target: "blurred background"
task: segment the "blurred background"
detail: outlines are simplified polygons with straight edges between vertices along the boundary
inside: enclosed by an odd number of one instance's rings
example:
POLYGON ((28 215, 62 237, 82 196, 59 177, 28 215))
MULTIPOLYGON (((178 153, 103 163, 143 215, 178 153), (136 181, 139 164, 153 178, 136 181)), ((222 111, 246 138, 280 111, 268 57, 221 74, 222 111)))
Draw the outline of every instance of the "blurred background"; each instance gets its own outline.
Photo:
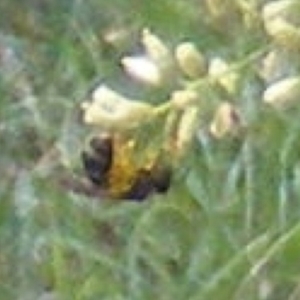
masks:
MULTIPOLYGON (((259 66, 251 57, 275 46, 265 33, 260 14, 262 7, 272 1, 155 0, 150 1, 130 0, 23 0, 1 0, 0 5, 0 241, 0 299, 32 300, 83 299, 135 300, 148 299, 223 299, 300 300, 300 188, 298 111, 283 113, 264 107, 260 101, 265 84, 258 72, 259 66), (240 90, 232 96, 218 90, 206 97, 215 106, 215 97, 233 101, 247 121, 247 129, 241 137, 218 140, 200 130, 189 154, 175 178, 179 178, 166 195, 157 195, 142 203, 123 201, 96 200, 70 192, 68 185, 62 184, 63 177, 81 172, 80 153, 90 129, 82 124, 79 105, 99 83, 104 82, 121 93, 153 103, 160 103, 171 91, 167 88, 155 89, 135 83, 125 75, 120 64, 121 57, 142 52, 140 37, 142 28, 149 28, 171 48, 184 41, 192 41, 208 59, 219 55, 240 65, 240 90), (245 14, 252 9, 258 14, 245 14)), ((299 62, 296 58, 293 63, 297 75, 299 62)))

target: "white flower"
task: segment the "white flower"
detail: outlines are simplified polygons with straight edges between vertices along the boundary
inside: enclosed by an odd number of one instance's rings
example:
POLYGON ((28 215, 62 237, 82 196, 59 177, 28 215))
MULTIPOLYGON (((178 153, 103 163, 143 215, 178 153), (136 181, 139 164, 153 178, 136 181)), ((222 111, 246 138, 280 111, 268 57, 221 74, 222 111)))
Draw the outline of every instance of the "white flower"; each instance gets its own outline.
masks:
POLYGON ((152 33, 148 28, 145 28, 142 32, 142 43, 145 48, 147 55, 156 62, 160 62, 171 57, 171 54, 168 48, 160 38, 152 33))
POLYGON ((262 13, 263 18, 265 22, 269 21, 275 18, 280 17, 286 16, 291 9, 296 3, 296 1, 292 0, 282 0, 280 1, 273 1, 268 3, 264 5, 262 13))
POLYGON ((197 93, 195 91, 191 90, 179 90, 173 92, 170 100, 174 106, 175 107, 178 109, 182 110, 189 106, 194 105, 198 100, 199 102, 199 97, 197 93))
POLYGON ((226 61, 221 58, 217 57, 216 57, 211 60, 209 67, 209 72, 208 70, 209 75, 212 79, 214 81, 218 83, 229 93, 234 93, 236 90, 236 86, 238 78, 238 76, 237 72, 230 70, 230 67, 226 61))
POLYGON ((153 34, 150 30, 146 28, 142 32, 142 36, 141 41, 145 49, 146 55, 157 67, 159 71, 160 75, 160 84, 172 81, 174 78, 174 59, 171 52, 165 43, 157 36, 153 34))
POLYGON ((197 49, 194 44, 189 42, 185 42, 178 45, 175 52, 175 56, 178 64, 183 73, 191 78, 197 78, 201 76, 205 75, 206 71, 207 71, 205 58, 203 56, 197 49))
POLYGON ((219 106, 216 111, 212 122, 210 125, 210 131, 213 136, 217 138, 221 138, 227 135, 236 135, 241 127, 241 121, 239 113, 237 111, 233 105, 228 102, 224 102, 219 105, 219 106))
POLYGON ((110 130, 117 129, 128 129, 148 120, 152 115, 154 110, 152 106, 148 104, 128 99, 114 91, 104 85, 100 85, 92 94, 92 102, 85 102, 81 105, 84 112, 83 119, 86 124, 97 125, 104 129, 110 130))
POLYGON ((124 57, 121 61, 122 64, 125 70, 132 78, 137 80, 143 83, 151 85, 156 86, 160 85, 162 81, 161 74, 161 73, 157 65, 151 60, 148 57, 144 56, 138 56, 134 57, 124 57))
POLYGON ((265 28, 267 33, 272 37, 275 42, 285 48, 292 50, 300 50, 300 30, 298 25, 300 16, 299 11, 299 2, 292 0, 282 0, 280 1, 273 1, 264 5, 262 13, 265 28))
POLYGON ((272 84, 266 89, 263 95, 263 101, 271 105, 276 108, 280 109, 289 107, 296 103, 298 103, 300 99, 300 77, 290 77, 283 79, 272 84))
POLYGON ((194 136, 197 128, 199 124, 199 108, 195 106, 188 106, 183 112, 181 117, 179 121, 177 133, 176 138, 176 149, 179 156, 184 155, 194 136))

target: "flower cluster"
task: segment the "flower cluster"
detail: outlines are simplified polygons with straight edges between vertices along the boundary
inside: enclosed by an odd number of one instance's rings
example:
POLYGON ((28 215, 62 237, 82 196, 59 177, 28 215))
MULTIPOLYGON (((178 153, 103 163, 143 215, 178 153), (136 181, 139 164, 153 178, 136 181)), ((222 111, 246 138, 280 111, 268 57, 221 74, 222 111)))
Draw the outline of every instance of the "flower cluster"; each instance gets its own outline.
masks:
POLYGON ((274 45, 267 55, 263 58, 261 74, 267 85, 263 95, 263 101, 277 109, 284 110, 295 106, 299 102, 300 90, 300 84, 299 67, 297 64, 300 47, 300 6, 298 1, 288 0, 272 1, 265 5, 262 11, 262 17, 267 35, 271 38, 274 45))
MULTIPOLYGON (((234 93, 238 76, 236 72, 230 70, 230 65, 219 57, 215 57, 209 62, 193 43, 189 42, 180 43, 173 51, 157 36, 148 29, 143 29, 141 40, 146 52, 142 55, 122 58, 122 63, 125 72, 135 80, 144 84, 157 87, 172 82, 179 87, 175 90, 171 91, 169 97, 157 105, 152 105, 144 101, 129 98, 122 95, 103 84, 97 87, 91 95, 91 99, 82 103, 83 119, 86 124, 92 125, 103 131, 115 133, 122 133, 140 128, 145 124, 154 123, 164 117, 163 128, 158 132, 163 135, 161 148, 170 151, 175 158, 184 156, 198 128, 202 111, 205 104, 205 89, 214 85, 219 85, 230 93, 234 93)), ((236 126, 238 122, 225 121, 228 128, 222 133, 230 133, 232 126, 236 126)), ((221 120, 231 118, 233 114, 223 110, 221 120)), ((216 132, 216 136, 221 135, 216 132)))
POLYGON ((170 87, 169 96, 155 105, 148 103, 147 99, 130 99, 103 84, 96 88, 90 99, 82 104, 84 122, 106 132, 116 135, 130 134, 134 141, 139 139, 137 134, 143 126, 154 125, 161 127, 152 134, 160 137, 155 139, 156 150, 151 145, 152 159, 146 161, 150 166, 162 152, 166 152, 175 164, 185 156, 199 128, 203 128, 215 139, 241 136, 247 127, 247 120, 240 105, 247 90, 243 73, 250 65, 264 86, 256 95, 259 99, 259 105, 272 107, 276 110, 285 111, 299 102, 300 96, 300 85, 299 66, 295 62, 300 50, 300 13, 298 1, 288 0, 271 1, 259 6, 257 1, 226 1, 221 5, 219 0, 205 0, 212 24, 217 28, 229 31, 232 25, 232 32, 252 30, 262 36, 265 43, 261 48, 247 56, 243 61, 231 62, 221 56, 202 53, 195 44, 189 41, 182 41, 173 50, 161 39, 147 28, 141 32, 141 42, 144 48, 144 53, 136 56, 127 56, 120 59, 124 72, 135 81, 154 88, 170 87), (242 22, 242 28, 233 26, 238 23, 242 22), (228 22, 231 18, 240 22, 228 22), (160 154, 153 155, 153 151, 160 154))
MULTIPOLYGON (((148 123, 155 122, 161 117, 165 117, 164 128, 161 132, 165 133, 163 147, 175 150, 176 154, 183 154, 193 135, 194 129, 198 123, 199 107, 200 99, 197 91, 187 88, 183 88, 170 93, 170 97, 158 105, 151 105, 146 102, 128 98, 118 93, 105 85, 99 85, 91 95, 92 101, 87 101, 82 104, 84 122, 109 132, 118 133, 139 128, 144 124, 148 123)), ((152 33, 146 28, 142 33, 142 42, 145 48, 145 54, 142 56, 124 57, 122 60, 125 72, 134 79, 144 84, 159 86, 163 85, 167 82, 178 80, 178 70, 191 79, 196 79, 207 74, 207 69, 206 62, 203 56, 192 43, 182 43, 177 47, 174 55, 161 39, 152 33)))

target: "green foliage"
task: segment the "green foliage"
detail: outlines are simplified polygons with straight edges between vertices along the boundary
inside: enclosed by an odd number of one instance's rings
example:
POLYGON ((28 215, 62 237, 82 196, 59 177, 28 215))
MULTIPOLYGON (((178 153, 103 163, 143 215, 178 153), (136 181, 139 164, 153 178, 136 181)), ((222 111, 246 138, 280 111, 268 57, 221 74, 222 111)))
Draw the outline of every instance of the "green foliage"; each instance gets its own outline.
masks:
MULTIPOLYGON (((231 22, 224 28, 210 19, 206 5, 200 1, 186 0, 125 1, 115 0, 61 1, 31 0, 27 1, 5 0, 0 2, 0 141, 1 147, 0 168, 1 172, 0 189, 0 299, 42 299, 48 293, 56 299, 89 300, 110 299, 190 299, 297 300, 300 296, 300 229, 299 108, 289 111, 277 111, 261 103, 262 93, 265 86, 257 75, 256 58, 274 46, 265 36, 262 24, 258 22, 246 29, 240 29, 243 22, 235 11, 231 22), (202 95, 208 106, 203 117, 204 123, 209 121, 217 103, 227 99, 238 106, 247 123, 243 136, 218 140, 200 132, 186 158, 175 172, 173 185, 167 195, 156 195, 144 202, 115 201, 91 198, 72 192, 68 180, 75 174, 81 176, 80 153, 90 132, 81 121, 79 107, 87 92, 103 79, 116 89, 158 103, 169 91, 137 86, 124 75, 118 64, 122 56, 139 49, 139 31, 144 27, 152 28, 169 46, 187 40, 193 41, 209 58, 218 55, 237 62, 233 65, 242 75, 235 98, 219 88, 202 95), (120 36, 115 40, 108 39, 108 32, 120 32, 120 36)), ((266 1, 248 1, 260 5, 266 1)), ((247 1, 228 1, 242 3, 247 1)))

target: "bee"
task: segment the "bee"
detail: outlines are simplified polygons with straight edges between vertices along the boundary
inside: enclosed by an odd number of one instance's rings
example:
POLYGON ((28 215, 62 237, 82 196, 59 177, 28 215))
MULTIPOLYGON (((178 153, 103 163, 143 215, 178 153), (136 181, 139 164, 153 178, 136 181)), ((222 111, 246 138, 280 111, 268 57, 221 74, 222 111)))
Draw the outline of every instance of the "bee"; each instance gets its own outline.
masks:
POLYGON ((131 143, 120 142, 108 135, 98 136, 92 138, 89 143, 90 149, 82 152, 82 161, 86 176, 93 186, 101 190, 105 191, 108 197, 119 199, 126 199, 140 201, 145 199, 149 196, 156 193, 166 193, 170 187, 172 174, 171 167, 163 161, 162 157, 158 157, 149 164, 144 166, 136 166, 132 157, 133 147, 131 143))

